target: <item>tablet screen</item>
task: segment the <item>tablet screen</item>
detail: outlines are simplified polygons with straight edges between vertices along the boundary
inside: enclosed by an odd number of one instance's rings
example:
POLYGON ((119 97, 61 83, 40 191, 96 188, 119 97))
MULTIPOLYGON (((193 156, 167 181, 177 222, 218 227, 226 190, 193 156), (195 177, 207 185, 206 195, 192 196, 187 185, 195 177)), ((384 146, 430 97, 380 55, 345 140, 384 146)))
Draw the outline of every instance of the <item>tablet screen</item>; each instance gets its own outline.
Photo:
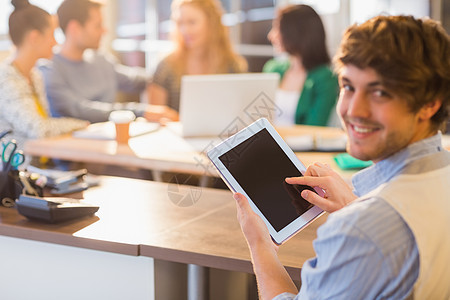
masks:
POLYGON ((233 176, 267 219, 272 225, 276 231, 279 231, 313 206, 299 195, 304 188, 316 192, 311 187, 300 185, 290 185, 285 182, 286 177, 303 176, 272 137, 266 129, 262 130, 219 157, 219 159, 233 176))

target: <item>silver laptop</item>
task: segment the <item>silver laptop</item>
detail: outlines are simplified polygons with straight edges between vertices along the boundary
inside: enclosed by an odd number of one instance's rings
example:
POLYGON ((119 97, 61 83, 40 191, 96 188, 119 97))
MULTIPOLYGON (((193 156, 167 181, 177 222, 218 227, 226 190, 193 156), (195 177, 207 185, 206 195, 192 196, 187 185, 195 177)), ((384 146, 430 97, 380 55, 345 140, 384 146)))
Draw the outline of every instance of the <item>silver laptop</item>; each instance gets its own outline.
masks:
POLYGON ((242 73, 240 74, 200 75, 190 75, 182 77, 180 96, 180 119, 183 137, 218 137, 223 138, 232 135, 241 129, 262 117, 272 120, 276 115, 281 113, 275 104, 275 95, 279 82, 279 73, 242 73))

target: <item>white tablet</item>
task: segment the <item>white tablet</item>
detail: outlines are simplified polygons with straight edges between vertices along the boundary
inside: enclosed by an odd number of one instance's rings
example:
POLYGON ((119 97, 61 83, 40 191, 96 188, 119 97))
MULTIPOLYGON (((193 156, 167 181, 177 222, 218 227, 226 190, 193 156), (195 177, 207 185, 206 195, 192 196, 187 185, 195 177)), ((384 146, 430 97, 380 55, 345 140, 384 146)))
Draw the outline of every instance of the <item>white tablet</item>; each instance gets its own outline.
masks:
POLYGON ((323 196, 323 191, 319 188, 312 188, 308 186, 287 184, 284 180, 288 177, 295 177, 302 176, 306 169, 293 152, 276 131, 267 119, 262 118, 225 140, 207 153, 209 158, 218 170, 222 178, 232 191, 241 193, 247 197, 252 208, 265 222, 273 239, 276 244, 281 244, 291 237, 323 213, 320 208, 311 204, 302 198, 300 194, 302 190, 309 189, 323 196))

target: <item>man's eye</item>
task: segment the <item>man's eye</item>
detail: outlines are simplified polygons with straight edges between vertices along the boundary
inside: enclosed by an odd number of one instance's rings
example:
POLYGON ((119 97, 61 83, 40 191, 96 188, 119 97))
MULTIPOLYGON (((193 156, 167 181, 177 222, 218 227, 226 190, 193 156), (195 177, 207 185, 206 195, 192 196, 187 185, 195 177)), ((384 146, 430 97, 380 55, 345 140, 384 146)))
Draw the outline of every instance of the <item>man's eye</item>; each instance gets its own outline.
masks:
POLYGON ((387 98, 391 98, 391 95, 387 92, 383 90, 378 89, 380 90, 375 90, 373 93, 374 96, 379 97, 387 98))
POLYGON ((342 89, 346 91, 354 91, 353 87, 352 86, 347 84, 343 84, 341 87, 341 89, 342 89))

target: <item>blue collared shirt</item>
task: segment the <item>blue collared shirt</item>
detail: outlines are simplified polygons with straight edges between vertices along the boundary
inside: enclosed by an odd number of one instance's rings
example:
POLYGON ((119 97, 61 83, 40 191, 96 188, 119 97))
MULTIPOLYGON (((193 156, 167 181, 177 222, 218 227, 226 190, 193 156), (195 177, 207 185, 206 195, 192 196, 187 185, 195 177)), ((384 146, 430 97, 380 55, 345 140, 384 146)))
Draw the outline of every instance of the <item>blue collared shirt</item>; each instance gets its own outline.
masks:
MULTIPOLYGON (((285 293, 273 298, 277 300, 295 299, 404 299, 411 293, 419 272, 419 254, 413 234, 407 225, 397 212, 383 199, 379 197, 374 197, 367 200, 354 203, 340 210, 329 215, 327 222, 318 229, 318 236, 313 244, 317 256, 309 260, 303 265, 301 277, 302 285, 298 295, 285 293)), ((413 144, 388 158, 374 165, 355 174, 352 179, 355 195, 363 196, 401 173, 404 168, 422 157, 442 151, 441 133, 413 144)))

